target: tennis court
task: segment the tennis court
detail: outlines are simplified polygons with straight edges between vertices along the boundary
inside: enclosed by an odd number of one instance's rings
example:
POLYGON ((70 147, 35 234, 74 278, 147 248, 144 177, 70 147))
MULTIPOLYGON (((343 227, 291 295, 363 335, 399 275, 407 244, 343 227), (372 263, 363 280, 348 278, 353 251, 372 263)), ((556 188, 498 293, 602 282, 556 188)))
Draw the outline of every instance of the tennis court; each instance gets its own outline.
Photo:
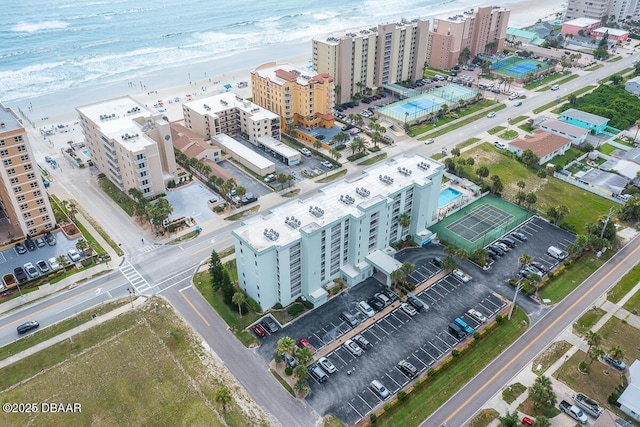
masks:
POLYGON ((545 62, 533 60, 533 59, 513 57, 510 57, 493 63, 490 68, 495 73, 514 77, 521 80, 531 73, 535 75, 549 68, 549 64, 545 62))
POLYGON ((484 247, 496 239, 512 230, 531 217, 531 213, 514 204, 492 195, 487 195, 442 220, 429 229, 437 234, 440 240, 457 246, 471 252, 478 248, 484 247))

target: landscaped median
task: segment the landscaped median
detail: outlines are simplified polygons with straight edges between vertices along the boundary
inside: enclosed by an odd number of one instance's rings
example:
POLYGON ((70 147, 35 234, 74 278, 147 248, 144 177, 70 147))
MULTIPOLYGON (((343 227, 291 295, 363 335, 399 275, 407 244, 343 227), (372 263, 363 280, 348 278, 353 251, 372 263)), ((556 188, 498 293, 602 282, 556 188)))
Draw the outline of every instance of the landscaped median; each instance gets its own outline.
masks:
MULTIPOLYGON (((507 307, 500 317, 496 317, 496 322, 486 326, 484 330, 473 337, 459 350, 454 350, 448 358, 442 361, 433 369, 429 370, 427 375, 418 380, 404 390, 399 392, 395 399, 385 404, 382 409, 371 414, 370 419, 375 425, 386 426, 401 426, 406 427, 418 425, 444 403, 520 336, 528 328, 528 319, 525 313, 516 308, 514 315, 510 321, 503 317, 508 311, 507 307)), ((366 421, 363 425, 372 425, 366 421)))

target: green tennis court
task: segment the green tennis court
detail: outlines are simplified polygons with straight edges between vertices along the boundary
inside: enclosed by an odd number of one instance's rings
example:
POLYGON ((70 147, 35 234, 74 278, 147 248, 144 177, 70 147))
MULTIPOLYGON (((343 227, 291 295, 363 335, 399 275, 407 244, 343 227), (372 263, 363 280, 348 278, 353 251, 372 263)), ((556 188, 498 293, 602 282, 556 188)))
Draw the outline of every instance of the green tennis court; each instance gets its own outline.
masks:
POLYGON ((432 232, 436 233, 441 241, 457 246, 471 252, 480 247, 484 247, 496 239, 512 230, 530 218, 533 214, 514 204, 492 195, 487 195, 445 218, 430 228, 432 232))

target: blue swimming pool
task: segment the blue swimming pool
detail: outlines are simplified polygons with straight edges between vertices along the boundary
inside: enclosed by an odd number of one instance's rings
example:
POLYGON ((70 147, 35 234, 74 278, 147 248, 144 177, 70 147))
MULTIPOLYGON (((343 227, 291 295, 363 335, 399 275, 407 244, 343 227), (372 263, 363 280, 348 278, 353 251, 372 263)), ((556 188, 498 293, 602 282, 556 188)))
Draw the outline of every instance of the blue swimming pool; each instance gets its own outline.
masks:
POLYGON ((462 194, 461 192, 450 187, 447 187, 447 188, 441 191, 440 190, 439 199, 439 208, 443 207, 447 205, 458 197, 462 194))
POLYGON ((82 150, 83 155, 88 159, 90 159, 91 158, 90 153, 91 152, 87 149, 83 149, 85 150, 82 150))

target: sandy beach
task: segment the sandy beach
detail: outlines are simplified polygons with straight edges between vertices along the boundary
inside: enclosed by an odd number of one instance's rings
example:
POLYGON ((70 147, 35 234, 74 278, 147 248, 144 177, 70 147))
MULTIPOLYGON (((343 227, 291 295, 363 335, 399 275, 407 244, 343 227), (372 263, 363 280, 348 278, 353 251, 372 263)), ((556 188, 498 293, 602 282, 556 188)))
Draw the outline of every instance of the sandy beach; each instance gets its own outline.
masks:
MULTIPOLYGON (((301 43, 272 45, 266 48, 232 54, 224 58, 200 63, 182 64, 160 71, 151 71, 146 75, 104 85, 67 91, 9 104, 14 108, 19 108, 29 117, 26 125, 36 129, 47 128, 60 124, 70 124, 77 120, 76 107, 120 96, 129 95, 153 110, 159 111, 152 106, 162 99, 164 106, 162 112, 171 120, 179 120, 182 116, 180 102, 174 103, 174 98, 186 99, 185 95, 190 94, 194 98, 214 95, 224 90, 223 85, 228 84, 232 86, 231 91, 243 97, 251 97, 251 87, 238 88, 237 83, 243 81, 250 82, 250 71, 263 63, 274 61, 281 63, 286 62, 305 67, 311 63, 311 40, 301 43)), ((552 0, 541 0, 534 3, 527 1, 509 3, 504 6, 511 10, 509 26, 521 28, 532 25, 540 19, 547 21, 556 19, 556 15, 564 10, 564 6, 552 0)))

